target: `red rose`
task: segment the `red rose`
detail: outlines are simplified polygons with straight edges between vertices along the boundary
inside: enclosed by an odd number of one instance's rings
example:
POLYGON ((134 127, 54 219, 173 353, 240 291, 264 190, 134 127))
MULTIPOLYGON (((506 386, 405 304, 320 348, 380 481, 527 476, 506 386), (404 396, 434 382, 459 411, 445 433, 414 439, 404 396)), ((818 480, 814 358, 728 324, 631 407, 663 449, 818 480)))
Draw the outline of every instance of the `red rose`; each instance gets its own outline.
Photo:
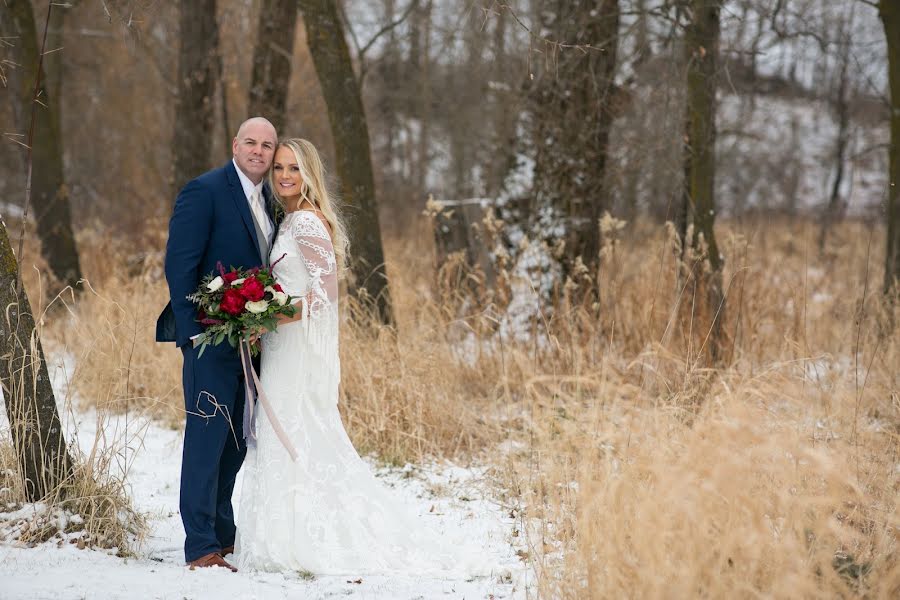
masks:
POLYGON ((263 284, 255 277, 249 277, 241 284, 240 293, 247 301, 258 301, 263 299, 265 293, 263 284))
POLYGON ((234 280, 238 279, 240 273, 234 271, 222 274, 222 278, 226 284, 230 285, 234 280))
POLYGON ((283 290, 280 284, 276 283, 271 287, 278 292, 283 292, 283 290))
POLYGON ((231 288, 224 290, 223 299, 219 307, 222 312, 235 316, 239 315, 244 311, 245 299, 238 290, 231 288))

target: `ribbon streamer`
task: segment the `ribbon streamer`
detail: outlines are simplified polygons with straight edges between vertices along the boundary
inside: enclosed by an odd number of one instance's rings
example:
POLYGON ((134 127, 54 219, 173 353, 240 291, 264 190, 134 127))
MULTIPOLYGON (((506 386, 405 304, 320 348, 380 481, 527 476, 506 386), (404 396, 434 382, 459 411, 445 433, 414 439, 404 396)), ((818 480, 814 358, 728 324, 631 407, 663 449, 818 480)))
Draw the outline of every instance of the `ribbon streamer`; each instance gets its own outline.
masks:
POLYGON ((294 462, 296 462, 298 455, 281 425, 264 392, 252 363, 250 348, 247 341, 242 339, 240 343, 240 353, 245 377, 246 397, 243 419, 243 436, 249 445, 255 445, 257 439, 256 432, 256 420, 255 401, 259 401, 266 413, 274 432, 294 462))

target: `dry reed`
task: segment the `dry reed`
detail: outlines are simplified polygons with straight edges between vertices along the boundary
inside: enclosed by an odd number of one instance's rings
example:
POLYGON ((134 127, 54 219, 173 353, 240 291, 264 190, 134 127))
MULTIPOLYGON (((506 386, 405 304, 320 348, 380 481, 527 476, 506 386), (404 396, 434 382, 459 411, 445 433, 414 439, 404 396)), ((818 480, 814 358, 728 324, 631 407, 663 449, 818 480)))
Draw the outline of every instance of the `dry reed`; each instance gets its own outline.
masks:
MULTIPOLYGON (((130 556, 146 532, 146 518, 133 509, 125 484, 127 473, 127 446, 139 432, 133 432, 131 437, 113 437, 107 425, 107 414, 102 410, 97 412, 96 435, 90 444, 79 444, 76 430, 69 426, 68 452, 72 459, 71 472, 36 503, 28 503, 18 454, 24 452, 16 447, 9 427, 0 428, 0 542, 33 545, 53 540, 59 545, 69 542, 81 548, 96 547, 115 550, 118 556, 130 556)), ((43 308, 46 295, 39 276, 32 272, 25 278, 31 280, 30 289, 39 338, 49 342, 44 344, 45 350, 55 345, 48 332, 43 329, 43 323, 60 316, 63 293, 53 299, 47 309, 43 308)), ((62 420, 73 419, 71 387, 58 385, 55 391, 57 405, 63 409, 62 420)), ((26 383, 23 379, 11 387, 21 393, 26 383)), ((22 421, 25 417, 7 414, 12 422, 22 421)), ((50 469, 45 460, 38 473, 50 469)), ((60 356, 59 351, 51 351, 47 354, 60 356)))
MULTIPOLYGON (((719 235, 726 258, 727 305, 723 315, 728 344, 726 365, 714 367, 704 357, 707 333, 686 273, 700 265, 681 265, 677 243, 664 226, 607 224, 596 306, 580 306, 564 292, 533 321, 527 341, 503 334, 501 294, 471 294, 484 280, 476 271, 460 275, 476 284, 448 288, 436 274, 427 222, 411 232, 385 241, 398 327, 394 331, 359 319, 346 319, 342 327, 342 413, 356 448, 397 464, 431 457, 492 463, 499 494, 520 519, 518 529, 530 548, 527 559, 538 574, 538 596, 546 598, 820 596, 896 597, 900 590, 900 565, 897 553, 900 410, 900 337, 888 330, 892 315, 878 294, 884 234, 859 222, 837 227, 823 256, 816 253, 814 224, 773 220, 723 224, 719 235)), ((118 410, 148 410, 172 424, 181 421, 180 358, 175 350, 152 343, 153 323, 167 296, 158 255, 128 263, 126 249, 111 249, 109 239, 94 235, 80 240, 85 264, 102 265, 102 273, 63 318, 50 325, 53 337, 77 357, 73 382, 84 401, 118 410)), ((345 315, 359 308, 345 303, 345 315)))

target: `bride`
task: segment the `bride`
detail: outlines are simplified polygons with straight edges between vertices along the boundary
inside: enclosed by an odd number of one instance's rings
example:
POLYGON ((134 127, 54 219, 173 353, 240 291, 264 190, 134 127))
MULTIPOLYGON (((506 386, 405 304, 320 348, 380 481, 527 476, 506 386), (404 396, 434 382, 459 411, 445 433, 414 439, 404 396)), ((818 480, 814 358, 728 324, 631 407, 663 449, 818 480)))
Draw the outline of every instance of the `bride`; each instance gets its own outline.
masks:
POLYGON ((288 139, 277 146, 269 184, 286 211, 270 254, 273 262, 284 256, 273 272, 285 292, 298 299, 296 315, 262 337, 261 385, 286 436, 298 453, 294 462, 263 410, 258 415, 256 446, 248 448, 239 512, 236 558, 239 567, 270 571, 304 571, 319 574, 447 573, 461 567, 461 554, 397 505, 398 501, 376 479, 354 449, 343 426, 337 405, 340 370, 338 350, 338 280, 346 259, 347 239, 342 221, 326 190, 323 165, 314 146, 304 139, 288 139))

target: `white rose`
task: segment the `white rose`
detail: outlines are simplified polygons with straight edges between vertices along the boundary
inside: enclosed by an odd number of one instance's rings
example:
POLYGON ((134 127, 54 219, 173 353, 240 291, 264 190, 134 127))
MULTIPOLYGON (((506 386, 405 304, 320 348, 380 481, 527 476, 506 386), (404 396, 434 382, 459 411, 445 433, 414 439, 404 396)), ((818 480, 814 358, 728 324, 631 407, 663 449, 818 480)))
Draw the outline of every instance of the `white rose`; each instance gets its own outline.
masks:
POLYGON ((269 308, 269 303, 265 300, 260 300, 258 301, 250 301, 245 304, 245 308, 250 312, 255 314, 259 314, 264 312, 269 308))
POLYGON ((288 299, 288 295, 283 292, 273 291, 273 299, 279 306, 283 306, 287 303, 288 299))
POLYGON ((222 288, 224 284, 224 281, 221 276, 217 276, 217 277, 209 282, 206 287, 210 292, 214 292, 222 288))
POLYGON ((236 279, 230 284, 233 286, 237 286, 241 284, 245 281, 246 278, 238 278, 240 279, 236 279))
POLYGON ((264 291, 272 294, 274 300, 279 306, 283 306, 287 303, 288 297, 287 293, 277 291, 271 286, 266 286, 264 291))

